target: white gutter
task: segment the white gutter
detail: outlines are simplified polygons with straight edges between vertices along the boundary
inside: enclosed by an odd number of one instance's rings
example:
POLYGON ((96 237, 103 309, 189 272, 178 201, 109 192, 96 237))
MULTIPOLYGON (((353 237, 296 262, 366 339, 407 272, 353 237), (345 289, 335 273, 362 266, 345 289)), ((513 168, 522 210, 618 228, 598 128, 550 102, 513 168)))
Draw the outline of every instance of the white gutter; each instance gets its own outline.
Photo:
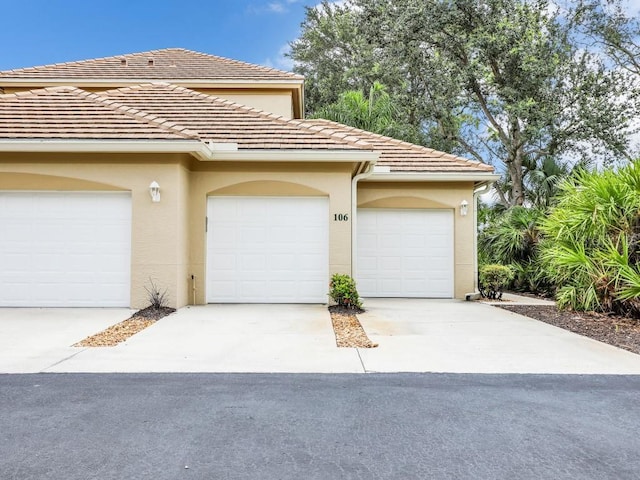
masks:
POLYGON ((492 186, 495 180, 484 182, 475 187, 473 197, 473 225, 474 229, 473 240, 474 264, 474 292, 465 294, 466 300, 473 300, 480 297, 478 282, 479 267, 478 266, 478 199, 481 194, 486 193, 488 189, 492 186))
POLYGON ((380 154, 372 151, 358 150, 344 150, 340 151, 332 150, 239 150, 237 151, 213 151, 212 157, 207 160, 212 161, 251 161, 260 162, 267 161, 294 162, 298 161, 319 162, 376 162, 380 154))
POLYGON ((351 187, 352 198, 351 201, 351 244, 352 248, 351 255, 351 277, 355 280, 357 272, 357 185, 358 181, 365 179, 373 174, 377 159, 369 163, 369 164, 364 171, 355 175, 352 180, 351 187))
POLYGON ((472 173, 460 172, 460 173, 418 172, 410 172, 406 173, 396 172, 375 172, 365 180, 368 182, 398 181, 407 182, 421 182, 458 181, 462 182, 467 181, 481 182, 488 181, 494 182, 500 178, 500 176, 492 173, 480 173, 476 172, 472 173))
MULTIPOLYGON (((115 153, 187 153, 195 156, 202 161, 231 161, 238 162, 245 161, 294 162, 298 161, 309 162, 374 162, 378 159, 379 153, 370 151, 358 150, 346 150, 342 151, 322 150, 226 150, 220 144, 210 144, 197 140, 53 140, 47 139, 39 140, 29 139, 27 140, 0 140, 0 152, 39 152, 94 153, 98 152, 115 153)), ((230 144, 230 148, 234 148, 234 144, 230 144)))
POLYGON ((198 140, 77 140, 27 139, 29 140, 0 140, 0 152, 63 152, 67 153, 84 152, 133 153, 190 153, 200 156, 208 157, 212 155, 212 150, 204 143, 198 140))

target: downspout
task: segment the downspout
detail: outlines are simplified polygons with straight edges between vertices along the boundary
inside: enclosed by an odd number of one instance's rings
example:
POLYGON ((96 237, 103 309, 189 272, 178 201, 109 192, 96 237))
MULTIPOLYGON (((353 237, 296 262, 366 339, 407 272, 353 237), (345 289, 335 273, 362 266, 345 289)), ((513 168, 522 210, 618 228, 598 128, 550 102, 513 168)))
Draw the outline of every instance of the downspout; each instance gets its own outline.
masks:
POLYGON ((352 197, 351 201, 352 205, 351 210, 351 243, 352 247, 351 256, 352 254, 351 263, 351 277, 355 279, 357 268, 357 182, 368 177, 374 173, 375 162, 369 162, 365 170, 361 171, 362 165, 358 172, 353 178, 351 188, 352 197))
POLYGON ((474 189, 473 200, 473 225, 474 229, 473 240, 474 270, 474 292, 465 295, 466 300, 476 300, 480 297, 478 282, 479 269, 478 264, 478 199, 480 195, 486 193, 493 184, 494 182, 490 181, 488 182, 484 182, 474 189))

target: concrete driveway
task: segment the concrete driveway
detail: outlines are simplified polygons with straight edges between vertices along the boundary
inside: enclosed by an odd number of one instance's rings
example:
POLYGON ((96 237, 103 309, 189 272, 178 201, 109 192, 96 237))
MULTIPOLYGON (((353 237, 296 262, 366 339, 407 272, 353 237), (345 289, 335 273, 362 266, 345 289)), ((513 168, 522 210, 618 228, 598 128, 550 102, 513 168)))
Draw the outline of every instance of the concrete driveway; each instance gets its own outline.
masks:
POLYGON ((356 349, 337 349, 327 306, 319 305, 217 305, 185 307, 162 319, 117 347, 86 349, 79 354, 46 370, 48 372, 363 372, 356 349))
POLYGON ((580 336, 535 320, 484 304, 451 300, 396 299, 366 299, 367 312, 358 316, 365 330, 380 347, 372 349, 337 348, 328 311, 324 305, 210 305, 183 308, 115 347, 89 348, 70 347, 76 342, 128 317, 132 311, 120 309, 0 309, 0 373, 57 372, 308 372, 312 373, 397 372, 640 374, 640 356, 580 336))
POLYGON ((114 324, 130 317, 133 311, 128 309, 42 308, 0 308, 0 373, 29 373, 45 371, 54 365, 83 351, 71 345, 114 324))
POLYGON ((506 373, 626 374, 640 374, 640 356, 535 320, 482 303, 449 300, 397 299, 367 299, 367 312, 358 316, 370 339, 381 345, 376 349, 361 349, 360 354, 368 372, 399 372, 506 373))

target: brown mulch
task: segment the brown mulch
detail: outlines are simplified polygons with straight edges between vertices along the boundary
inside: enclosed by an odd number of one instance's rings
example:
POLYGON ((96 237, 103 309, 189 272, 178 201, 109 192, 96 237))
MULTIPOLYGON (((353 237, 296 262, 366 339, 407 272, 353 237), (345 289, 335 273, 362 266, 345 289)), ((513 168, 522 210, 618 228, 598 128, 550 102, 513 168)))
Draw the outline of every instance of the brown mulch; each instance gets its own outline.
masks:
POLYGON ((558 310, 555 306, 525 305, 495 305, 500 308, 530 317, 570 331, 635 353, 640 355, 640 321, 631 318, 587 312, 577 312, 566 310, 558 310))
POLYGON ((135 313, 129 318, 83 340, 73 345, 75 347, 105 347, 114 346, 122 342, 156 322, 157 320, 175 312, 174 308, 162 307, 158 309, 152 307, 148 307, 135 313))
POLYGON ((360 313, 363 311, 356 311, 339 306, 331 306, 329 308, 336 340, 337 347, 358 348, 373 348, 378 347, 378 344, 371 341, 366 334, 355 313, 360 313))

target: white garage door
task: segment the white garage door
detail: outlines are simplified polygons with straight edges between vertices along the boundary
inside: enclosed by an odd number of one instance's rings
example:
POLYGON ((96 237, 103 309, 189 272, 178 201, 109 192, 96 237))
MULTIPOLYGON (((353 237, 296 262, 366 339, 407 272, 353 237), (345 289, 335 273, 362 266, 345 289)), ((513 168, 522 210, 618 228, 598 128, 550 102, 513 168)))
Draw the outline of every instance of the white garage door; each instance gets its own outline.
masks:
POLYGON ((131 201, 130 194, 85 192, 0 192, 0 306, 31 307, 127 307, 130 303, 131 201))
POLYGON ((360 296, 379 297, 453 298, 453 211, 446 210, 374 209, 359 209, 357 221, 357 283, 360 296))
POLYGON ((214 303, 322 303, 327 302, 328 280, 328 198, 314 197, 210 197, 208 202, 207 267, 207 302, 214 303))

